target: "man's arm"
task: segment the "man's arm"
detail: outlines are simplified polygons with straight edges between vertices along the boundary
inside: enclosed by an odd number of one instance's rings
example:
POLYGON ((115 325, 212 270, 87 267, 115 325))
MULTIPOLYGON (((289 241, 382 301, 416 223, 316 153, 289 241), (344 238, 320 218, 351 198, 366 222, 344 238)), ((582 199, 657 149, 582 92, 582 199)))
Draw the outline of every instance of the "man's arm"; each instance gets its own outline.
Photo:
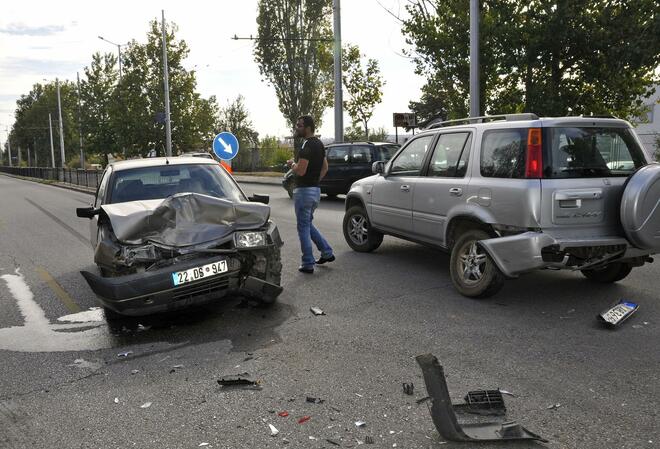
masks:
POLYGON ((319 178, 320 180, 324 178, 328 171, 328 165, 327 158, 324 158, 323 160, 323 164, 321 169, 320 178, 319 178))
POLYGON ((299 158, 298 162, 292 164, 291 167, 295 174, 299 176, 304 176, 307 170, 309 162, 307 159, 299 158))

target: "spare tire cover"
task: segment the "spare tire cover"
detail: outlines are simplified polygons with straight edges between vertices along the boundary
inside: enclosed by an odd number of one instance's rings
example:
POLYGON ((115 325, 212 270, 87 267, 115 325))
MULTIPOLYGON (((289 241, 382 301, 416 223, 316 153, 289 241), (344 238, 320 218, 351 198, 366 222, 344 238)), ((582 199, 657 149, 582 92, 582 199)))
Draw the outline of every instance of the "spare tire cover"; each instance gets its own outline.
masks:
POLYGON ((620 213, 622 225, 626 235, 633 245, 642 249, 660 251, 660 164, 650 164, 637 171, 629 180, 622 197, 620 213))

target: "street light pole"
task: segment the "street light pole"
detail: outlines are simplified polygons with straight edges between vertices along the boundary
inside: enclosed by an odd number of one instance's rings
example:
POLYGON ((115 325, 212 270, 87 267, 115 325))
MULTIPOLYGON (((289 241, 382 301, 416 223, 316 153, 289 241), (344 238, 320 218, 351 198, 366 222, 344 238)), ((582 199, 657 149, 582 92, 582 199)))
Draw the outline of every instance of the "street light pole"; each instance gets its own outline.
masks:
POLYGON ((334 92, 335 134, 335 142, 343 142, 343 104, 341 55, 342 51, 341 45, 341 30, 340 7, 340 0, 333 0, 334 35, 334 92))
POLYGON ((164 9, 162 12, 162 36, 163 58, 163 67, 165 108, 166 142, 166 155, 170 158, 172 155, 171 123, 170 116, 169 86, 168 79, 168 64, 166 40, 166 35, 164 9))
POLYGON ((52 164, 52 168, 56 168, 54 152, 53 135, 52 128, 52 124, 51 113, 48 114, 49 119, 49 123, 50 143, 51 154, 52 164))
POLYGON ((479 58, 479 0, 470 0, 470 81, 469 85, 470 95, 470 117, 476 117, 480 116, 480 103, 479 58))
POLYGON ((81 100, 80 81, 79 74, 77 71, 77 77, 78 99, 78 110, 79 132, 80 158, 80 165, 81 169, 85 169, 85 161, 83 149, 82 119, 81 100))
POLYGON ((65 163, 65 151, 64 146, 63 125, 62 116, 61 101, 59 81, 56 77, 57 98, 58 102, 59 125, 60 139, 61 165, 64 169, 65 163))
POLYGON ((122 76, 122 69, 121 48, 122 44, 117 44, 99 35, 98 38, 106 42, 116 46, 118 51, 118 58, 119 74, 119 78, 121 82, 122 76))
POLYGON ((10 128, 6 127, 7 135, 7 141, 9 156, 9 166, 12 167, 13 167, 12 157, 11 148, 11 142, 9 129, 10 128))

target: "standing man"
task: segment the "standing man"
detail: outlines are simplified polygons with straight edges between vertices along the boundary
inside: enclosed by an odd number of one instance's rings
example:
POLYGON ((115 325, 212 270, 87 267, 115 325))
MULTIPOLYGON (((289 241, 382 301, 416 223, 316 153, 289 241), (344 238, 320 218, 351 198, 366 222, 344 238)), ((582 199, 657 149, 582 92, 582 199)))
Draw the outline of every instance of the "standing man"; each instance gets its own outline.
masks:
POLYGON ((313 224, 313 214, 320 202, 320 191, 319 182, 327 173, 328 165, 323 144, 318 138, 314 136, 315 124, 313 118, 309 115, 298 117, 296 125, 296 137, 300 137, 305 139, 296 161, 288 160, 287 164, 295 174, 295 187, 293 191, 294 204, 297 221, 297 228, 302 254, 302 263, 299 269, 301 273, 313 274, 315 264, 322 264, 336 260, 332 248, 313 224), (321 257, 315 261, 313 253, 312 241, 321 253, 321 257))

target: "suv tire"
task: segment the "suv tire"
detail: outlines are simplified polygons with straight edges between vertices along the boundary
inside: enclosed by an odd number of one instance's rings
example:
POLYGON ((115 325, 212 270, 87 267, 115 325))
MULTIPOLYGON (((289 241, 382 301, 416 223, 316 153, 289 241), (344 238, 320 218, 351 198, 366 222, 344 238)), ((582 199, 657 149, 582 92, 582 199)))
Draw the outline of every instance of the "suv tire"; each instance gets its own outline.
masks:
POLYGON ((358 252, 372 252, 380 246, 383 240, 383 234, 371 228, 367 213, 362 206, 354 206, 349 208, 344 217, 343 224, 343 231, 345 239, 349 246, 354 250, 358 252))
POLYGON ((601 268, 593 269, 581 270, 582 274, 589 280, 600 283, 613 283, 621 280, 628 276, 633 268, 630 264, 618 262, 608 264, 601 268))
POLYGON ((484 298, 496 294, 503 286, 505 280, 504 276, 484 249, 478 245, 477 241, 491 238, 484 230, 472 229, 461 234, 453 246, 451 253, 450 266, 450 273, 453 285, 462 295, 472 298, 484 298))

